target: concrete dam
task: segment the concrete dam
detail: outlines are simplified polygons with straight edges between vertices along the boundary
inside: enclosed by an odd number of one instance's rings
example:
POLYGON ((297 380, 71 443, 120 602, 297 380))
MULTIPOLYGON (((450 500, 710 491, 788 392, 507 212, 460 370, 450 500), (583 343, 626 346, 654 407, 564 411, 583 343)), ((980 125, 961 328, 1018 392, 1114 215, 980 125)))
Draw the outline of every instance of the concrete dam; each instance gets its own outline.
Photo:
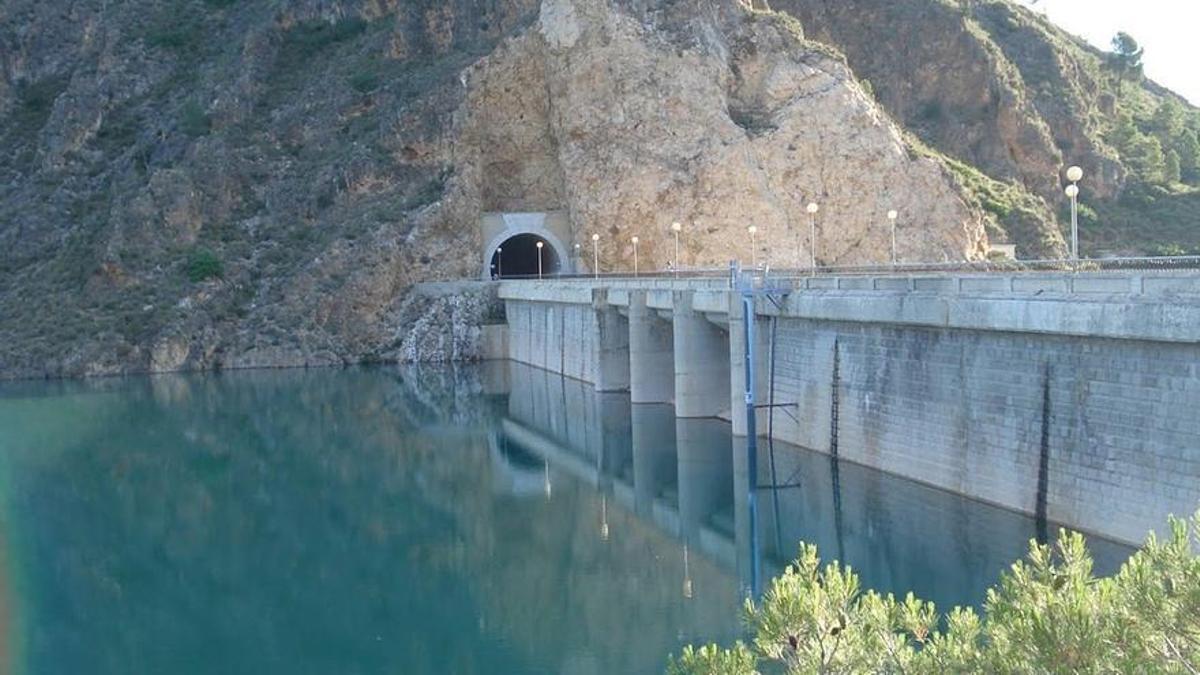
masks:
POLYGON ((678 418, 721 418, 731 422, 735 436, 748 436, 746 372, 753 372, 756 436, 784 441, 958 494, 1123 542, 1139 544, 1150 530, 1162 531, 1168 514, 1191 515, 1200 505, 1200 299, 1200 274, 1165 272, 822 276, 732 284, 730 279, 630 278, 500 282, 508 325, 492 348, 496 354, 591 384, 599 392, 628 392, 632 404, 672 404, 678 418), (746 353, 754 354, 753 368, 746 368, 746 353), (747 325, 754 345, 747 351, 747 325))

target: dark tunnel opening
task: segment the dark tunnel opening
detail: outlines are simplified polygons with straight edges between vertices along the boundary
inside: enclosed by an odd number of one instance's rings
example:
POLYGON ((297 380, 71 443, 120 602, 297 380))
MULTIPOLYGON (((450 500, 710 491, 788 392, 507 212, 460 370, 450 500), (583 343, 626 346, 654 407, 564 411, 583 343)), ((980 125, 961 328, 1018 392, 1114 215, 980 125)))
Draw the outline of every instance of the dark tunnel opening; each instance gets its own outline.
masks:
POLYGON ((561 272, 561 260, 551 244, 543 238, 533 234, 521 234, 508 238, 493 252, 489 269, 493 278, 536 278, 539 274, 539 256, 541 261, 540 270, 541 276, 552 276, 561 272), (543 244, 539 250, 538 243, 543 244))

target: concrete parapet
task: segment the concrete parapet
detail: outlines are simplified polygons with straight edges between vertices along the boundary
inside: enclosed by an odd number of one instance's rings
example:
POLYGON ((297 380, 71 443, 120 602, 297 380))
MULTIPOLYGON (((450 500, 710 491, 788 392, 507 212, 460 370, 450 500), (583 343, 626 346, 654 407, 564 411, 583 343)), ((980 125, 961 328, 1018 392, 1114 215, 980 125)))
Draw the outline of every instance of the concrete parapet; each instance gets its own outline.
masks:
POLYGON ((672 310, 674 306, 674 296, 672 291, 668 289, 654 289, 645 292, 646 298, 646 304, 649 308, 661 310, 672 310))
MULTIPOLYGON (((1033 292, 1017 294, 979 290, 977 294, 961 293, 919 292, 907 294, 877 291, 811 291, 795 293, 788 298, 782 315, 788 317, 864 323, 925 326, 1002 332, 1055 334, 1097 338, 1130 339, 1166 342, 1200 342, 1200 299, 1175 297, 1127 296, 1098 295, 1094 297, 1033 292)), ((926 279, 915 279, 917 291, 926 290, 926 279)), ((1049 279, 1040 279, 1036 283, 1044 287, 1057 282, 1049 279)), ((1010 283, 1006 278, 996 282, 1010 283)))

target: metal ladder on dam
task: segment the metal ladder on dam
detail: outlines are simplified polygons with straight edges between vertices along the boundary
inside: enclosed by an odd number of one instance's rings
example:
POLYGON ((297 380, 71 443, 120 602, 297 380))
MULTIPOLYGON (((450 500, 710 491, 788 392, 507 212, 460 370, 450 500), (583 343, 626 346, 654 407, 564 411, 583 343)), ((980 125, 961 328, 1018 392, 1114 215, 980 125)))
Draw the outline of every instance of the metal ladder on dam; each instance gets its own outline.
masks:
MULTIPOLYGON (((777 409, 783 411, 799 426, 799 403, 780 403, 776 401, 776 365, 778 316, 773 314, 766 347, 768 351, 767 374, 767 403, 758 403, 757 398, 758 362, 755 331, 756 299, 762 296, 778 310, 783 310, 782 300, 793 291, 790 287, 774 284, 767 273, 759 286, 753 274, 731 272, 742 303, 742 324, 744 339, 744 394, 747 424, 748 501, 750 522, 751 572, 751 593, 756 597, 761 595, 761 557, 759 545, 757 495, 760 490, 771 490, 776 551, 782 550, 780 491, 802 487, 793 474, 780 484, 775 454, 774 414, 777 409), (758 480, 758 448, 757 415, 760 408, 767 411, 767 443, 770 483, 761 485, 758 480)), ((835 339, 833 360, 830 433, 831 477, 839 560, 845 560, 845 552, 843 548, 838 444, 840 371, 839 346, 835 339)))
POLYGON ((758 378, 756 325, 756 301, 760 296, 766 299, 778 309, 782 309, 781 299, 791 293, 791 288, 775 285, 767 272, 760 285, 752 273, 733 273, 736 289, 741 296, 744 351, 744 394, 747 427, 748 504, 751 557, 751 594, 756 597, 761 595, 761 557, 758 539, 757 493, 765 488, 772 491, 775 529, 776 550, 781 549, 781 536, 779 490, 799 486, 799 484, 781 485, 778 480, 774 443, 774 415, 776 408, 781 409, 798 423, 798 417, 788 409, 797 407, 797 403, 777 403, 775 399, 775 372, 778 316, 772 316, 767 348, 769 361, 768 372, 768 400, 764 405, 757 402, 757 382, 758 378), (768 417, 767 439, 770 473, 770 485, 761 485, 758 480, 758 449, 757 414, 759 409, 766 409, 768 417))

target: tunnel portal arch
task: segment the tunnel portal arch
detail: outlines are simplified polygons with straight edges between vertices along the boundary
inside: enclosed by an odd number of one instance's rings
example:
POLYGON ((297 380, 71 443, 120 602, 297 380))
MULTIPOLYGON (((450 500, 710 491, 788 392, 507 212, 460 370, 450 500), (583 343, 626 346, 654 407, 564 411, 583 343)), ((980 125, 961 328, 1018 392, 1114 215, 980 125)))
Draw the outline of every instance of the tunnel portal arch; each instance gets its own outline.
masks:
POLYGON ((543 242, 543 276, 571 273, 574 267, 571 251, 558 235, 529 214, 521 214, 527 217, 515 218, 504 217, 504 227, 490 237, 482 252, 482 278, 487 279, 499 277, 537 276, 537 259, 536 242, 543 242), (504 250, 503 255, 498 255, 499 248, 504 250))

